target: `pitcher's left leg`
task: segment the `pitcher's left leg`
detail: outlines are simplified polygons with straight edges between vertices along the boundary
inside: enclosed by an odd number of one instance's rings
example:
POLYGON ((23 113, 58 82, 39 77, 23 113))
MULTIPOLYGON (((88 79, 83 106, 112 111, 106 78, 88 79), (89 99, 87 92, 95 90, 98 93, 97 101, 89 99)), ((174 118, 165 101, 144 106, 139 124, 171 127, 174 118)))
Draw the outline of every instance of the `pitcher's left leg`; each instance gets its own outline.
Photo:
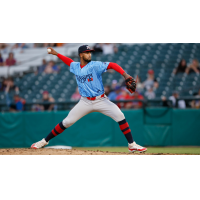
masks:
POLYGON ((95 105, 95 110, 105 115, 110 117, 117 122, 118 122, 120 128, 122 132, 125 136, 128 142, 129 151, 132 152, 136 151, 143 152, 147 150, 148 149, 136 144, 136 142, 134 142, 132 135, 131 130, 127 121, 126 120, 124 115, 117 105, 113 103, 106 98, 105 98, 98 100, 98 101, 95 105))

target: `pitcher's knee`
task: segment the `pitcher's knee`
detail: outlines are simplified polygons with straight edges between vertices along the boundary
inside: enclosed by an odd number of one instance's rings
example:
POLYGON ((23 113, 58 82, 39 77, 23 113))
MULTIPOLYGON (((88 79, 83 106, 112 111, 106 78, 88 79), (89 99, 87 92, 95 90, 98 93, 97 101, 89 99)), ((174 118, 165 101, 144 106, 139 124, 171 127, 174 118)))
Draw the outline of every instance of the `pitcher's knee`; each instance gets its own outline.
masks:
POLYGON ((120 111, 116 113, 114 117, 113 115, 113 119, 117 122, 124 120, 125 118, 124 114, 120 111))
POLYGON ((118 117, 119 120, 117 121, 121 121, 125 119, 125 117, 123 113, 121 111, 118 117))
POLYGON ((71 121, 73 120, 70 120, 68 117, 64 119, 63 122, 62 122, 64 127, 67 128, 68 128, 74 124, 75 123, 71 121))

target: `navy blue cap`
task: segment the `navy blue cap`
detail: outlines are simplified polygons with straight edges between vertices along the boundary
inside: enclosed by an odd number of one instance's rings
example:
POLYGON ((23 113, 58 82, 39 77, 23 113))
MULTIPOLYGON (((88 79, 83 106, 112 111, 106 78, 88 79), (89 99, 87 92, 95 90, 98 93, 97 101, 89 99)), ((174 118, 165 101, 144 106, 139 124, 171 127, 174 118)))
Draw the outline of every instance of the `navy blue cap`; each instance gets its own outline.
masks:
POLYGON ((79 53, 88 52, 92 52, 95 51, 91 49, 89 45, 83 45, 79 47, 78 52, 79 53))
POLYGON ((120 90, 122 88, 120 86, 116 86, 114 90, 117 91, 115 90, 120 90))

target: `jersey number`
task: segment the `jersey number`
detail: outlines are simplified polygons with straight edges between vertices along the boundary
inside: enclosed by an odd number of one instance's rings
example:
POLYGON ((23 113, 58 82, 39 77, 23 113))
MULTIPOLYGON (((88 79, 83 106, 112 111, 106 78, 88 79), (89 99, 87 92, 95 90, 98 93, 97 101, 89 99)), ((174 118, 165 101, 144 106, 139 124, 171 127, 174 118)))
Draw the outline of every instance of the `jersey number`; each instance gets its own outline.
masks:
POLYGON ((93 81, 93 78, 89 78, 88 81, 88 82, 93 81))

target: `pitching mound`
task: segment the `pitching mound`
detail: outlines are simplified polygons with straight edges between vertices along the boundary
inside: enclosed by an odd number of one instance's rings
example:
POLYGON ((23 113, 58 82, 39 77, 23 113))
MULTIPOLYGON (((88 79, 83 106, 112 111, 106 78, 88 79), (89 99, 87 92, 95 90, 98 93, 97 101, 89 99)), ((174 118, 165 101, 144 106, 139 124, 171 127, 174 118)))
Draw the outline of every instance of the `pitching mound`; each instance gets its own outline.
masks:
POLYGON ((154 154, 146 152, 142 153, 137 152, 133 153, 128 153, 130 152, 124 153, 119 152, 97 151, 93 151, 74 149, 44 149, 28 149, 24 148, 20 149, 21 148, 17 148, 13 149, 0 149, 0 155, 171 155, 169 154, 164 154, 162 153, 154 154))

